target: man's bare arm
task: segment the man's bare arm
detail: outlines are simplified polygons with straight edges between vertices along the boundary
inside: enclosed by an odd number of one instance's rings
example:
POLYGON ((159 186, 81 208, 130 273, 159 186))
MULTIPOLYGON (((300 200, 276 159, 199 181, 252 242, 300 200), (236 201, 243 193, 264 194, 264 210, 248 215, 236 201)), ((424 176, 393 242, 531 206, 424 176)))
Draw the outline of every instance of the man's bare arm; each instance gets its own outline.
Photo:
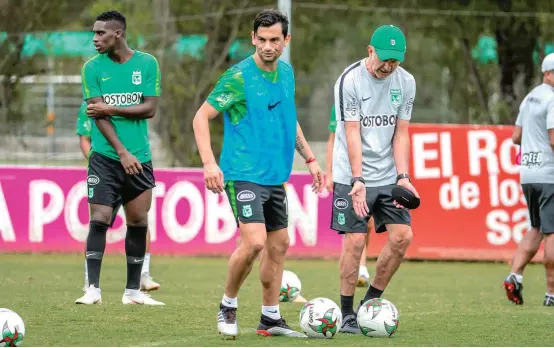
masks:
MULTIPOLYGON (((118 137, 112 124, 109 119, 94 119, 96 125, 100 131, 115 150, 118 155, 120 155, 128 150, 123 146, 123 145, 118 137)), ((102 97, 92 98, 87 100, 87 104, 92 104, 102 102, 102 97)))
POLYGON ((398 174, 405 173, 409 173, 410 144, 409 127, 409 121, 398 119, 397 122, 396 128, 393 140, 393 154, 398 174))
POLYGON ((513 134, 512 135, 512 139, 513 143, 517 145, 521 145, 522 132, 522 128, 521 127, 516 125, 514 128, 513 134))
POLYGON ((296 145, 295 147, 298 152, 306 161, 309 159, 314 157, 310 147, 308 143, 303 134, 303 132, 301 128, 299 123, 297 121, 297 126, 296 145))
POLYGON ((85 159, 88 159, 88 155, 90 151, 91 147, 91 144, 90 137, 80 135, 79 138, 80 144, 80 148, 85 159))
POLYGON ((352 177, 362 177, 362 148, 360 128, 360 121, 345 121, 345 127, 346 137, 348 156, 352 171, 352 177))
POLYGON ((122 107, 110 106, 109 111, 110 117, 115 115, 124 117, 130 119, 138 120, 145 119, 149 119, 154 117, 157 109, 157 103, 158 97, 144 97, 144 102, 141 104, 134 105, 126 107, 122 107))
POLYGON ((215 118, 219 113, 216 109, 207 102, 204 103, 197 112, 193 121, 193 129, 198 149, 203 165, 215 164, 217 163, 211 146, 211 138, 209 125, 209 121, 215 118))

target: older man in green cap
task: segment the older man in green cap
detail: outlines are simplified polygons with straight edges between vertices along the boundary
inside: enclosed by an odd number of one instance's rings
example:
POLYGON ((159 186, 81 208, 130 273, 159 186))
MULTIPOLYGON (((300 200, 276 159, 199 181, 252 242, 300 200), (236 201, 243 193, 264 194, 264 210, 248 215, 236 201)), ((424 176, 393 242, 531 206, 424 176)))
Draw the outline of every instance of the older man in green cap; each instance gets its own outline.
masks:
POLYGON ((368 47, 368 57, 356 62, 345 69, 335 83, 335 109, 337 124, 333 154, 332 174, 334 187, 331 228, 345 236, 341 258, 339 263, 341 308, 343 317, 342 332, 351 333, 361 333, 353 307, 359 262, 364 246, 368 220, 373 216, 376 233, 388 232, 388 240, 377 260, 375 274, 367 293, 360 304, 370 299, 380 297, 400 265, 412 238, 410 212, 392 198, 392 190, 395 185, 401 185, 420 197, 410 181, 409 168, 410 140, 408 130, 416 89, 415 78, 400 66, 405 57, 406 41, 404 34, 397 26, 385 25, 376 29, 368 47))

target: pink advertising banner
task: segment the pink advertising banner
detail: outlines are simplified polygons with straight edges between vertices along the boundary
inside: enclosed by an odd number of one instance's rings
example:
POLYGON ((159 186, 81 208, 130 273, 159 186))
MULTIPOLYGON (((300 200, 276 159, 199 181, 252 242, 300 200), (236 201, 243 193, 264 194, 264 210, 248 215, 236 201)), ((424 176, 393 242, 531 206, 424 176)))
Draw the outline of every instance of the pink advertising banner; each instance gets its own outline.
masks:
MULTIPOLYGON (((80 168, 0 166, 0 252, 79 252, 83 250, 88 230, 88 217, 86 179, 86 169, 80 168)), ((155 169, 157 185, 149 218, 153 253, 187 255, 228 255, 234 250, 238 233, 232 212, 225 195, 217 195, 205 190, 202 171, 193 169, 155 169)), ((341 238, 329 228, 331 208, 331 197, 322 198, 311 192, 311 176, 303 174, 294 174, 287 186, 289 210, 291 246, 289 254, 304 257, 327 255, 333 257, 338 256, 341 246, 341 238)), ((107 232, 107 252, 124 252, 125 223, 122 208, 113 227, 107 232)))
MULTIPOLYGON (((405 257, 423 259, 509 260, 528 227, 528 212, 519 182, 518 148, 511 141, 512 127, 452 125, 413 125, 410 129, 412 152, 410 174, 422 200, 421 206, 412 213, 413 241, 405 257)), ((82 252, 88 231, 86 173, 84 168, 57 168, 0 166, 0 252, 82 252)), ((157 182, 149 220, 152 239, 152 253, 157 254, 188 255, 229 255, 236 245, 237 229, 226 195, 215 195, 205 189, 202 171, 190 169, 154 169, 157 182)), ((287 186, 291 245, 288 256, 300 257, 337 258, 340 254, 343 239, 330 229, 332 199, 327 192, 317 195, 311 193, 311 177, 304 173, 294 173, 287 186)), ((108 252, 124 252, 125 224, 121 210, 116 223, 108 233, 108 252)), ((376 257, 386 242, 387 233, 372 235, 368 255, 376 257)), ((541 261, 543 252, 539 251, 535 260, 541 261)))

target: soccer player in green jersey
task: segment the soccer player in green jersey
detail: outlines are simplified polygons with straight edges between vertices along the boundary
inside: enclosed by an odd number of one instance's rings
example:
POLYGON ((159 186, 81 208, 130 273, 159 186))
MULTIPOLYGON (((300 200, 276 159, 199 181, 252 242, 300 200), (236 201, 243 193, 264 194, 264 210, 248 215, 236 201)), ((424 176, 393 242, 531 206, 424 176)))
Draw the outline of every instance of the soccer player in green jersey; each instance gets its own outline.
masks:
POLYGON ((260 321, 256 331, 259 335, 270 336, 307 337, 291 329, 282 318, 279 307, 279 297, 284 263, 289 244, 287 195, 284 185, 290 178, 295 150, 302 156, 313 179, 312 188, 317 194, 323 187, 323 174, 307 142, 297 121, 294 72, 291 65, 278 59, 290 39, 287 17, 277 10, 264 10, 257 15, 253 23, 252 42, 256 49, 255 53, 226 71, 195 116, 193 124, 196 141, 203 164, 206 187, 214 193, 226 192, 240 231, 241 241, 229 260, 226 283, 217 319, 219 332, 227 336, 235 337, 238 333, 237 314, 239 289, 251 271, 256 258, 260 256, 260 278, 262 285, 262 304, 260 321), (221 157, 218 166, 211 147, 209 121, 224 112, 224 137, 221 157))
MULTIPOLYGON (((83 102, 79 110, 76 125, 76 133, 79 137, 80 148, 85 159, 88 161, 88 159, 91 147, 91 126, 92 128, 91 120, 86 113, 87 107, 86 102, 83 102)), ((150 231, 147 232, 146 248, 146 252, 142 268, 141 281, 141 290, 148 291, 158 290, 160 288, 160 284, 154 281, 150 275, 150 231)), ((109 227, 113 226, 118 211, 122 204, 121 199, 119 199, 113 210, 111 223, 109 227)), ((88 277, 87 263, 85 259, 85 284, 83 290, 85 293, 89 286, 88 277)))
POLYGON ((106 244, 106 233, 112 219, 113 211, 121 198, 126 217, 127 229, 125 248, 127 263, 127 282, 122 298, 122 304, 164 305, 140 291, 141 272, 146 252, 148 217, 152 199, 152 189, 155 184, 148 133, 147 119, 154 117, 161 90, 161 76, 157 60, 152 55, 130 48, 126 41, 126 18, 118 12, 110 11, 98 15, 93 28, 93 42, 98 54, 86 62, 82 68, 82 83, 83 97, 87 104, 87 115, 93 119, 91 130, 91 148, 89 160, 87 184, 90 209, 90 225, 86 248, 89 287, 83 297, 75 301, 80 304, 93 304, 101 302, 99 283, 102 260, 106 244))
MULTIPOLYGON (((331 109, 328 129, 330 133, 328 138, 326 162, 326 190, 332 194, 334 185, 332 177, 332 164, 334 143, 337 124, 335 106, 333 105, 331 109)), ((371 232, 374 228, 374 224, 373 217, 370 217, 367 225, 366 242, 361 256, 357 284, 358 287, 368 287, 370 275, 366 266, 367 260, 367 247, 369 244, 369 237, 371 232)))

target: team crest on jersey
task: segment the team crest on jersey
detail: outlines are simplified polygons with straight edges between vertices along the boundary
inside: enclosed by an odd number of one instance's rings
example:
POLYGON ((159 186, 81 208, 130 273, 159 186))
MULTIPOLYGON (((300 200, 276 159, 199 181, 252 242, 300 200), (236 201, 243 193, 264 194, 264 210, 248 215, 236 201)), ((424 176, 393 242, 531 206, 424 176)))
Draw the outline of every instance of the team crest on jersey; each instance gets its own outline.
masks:
POLYGON ((136 85, 140 85, 142 82, 142 78, 141 71, 133 71, 132 78, 132 83, 136 85))
POLYGON ((400 106, 402 102, 402 90, 400 89, 390 89, 389 92, 389 99, 391 106, 395 108, 400 106))

